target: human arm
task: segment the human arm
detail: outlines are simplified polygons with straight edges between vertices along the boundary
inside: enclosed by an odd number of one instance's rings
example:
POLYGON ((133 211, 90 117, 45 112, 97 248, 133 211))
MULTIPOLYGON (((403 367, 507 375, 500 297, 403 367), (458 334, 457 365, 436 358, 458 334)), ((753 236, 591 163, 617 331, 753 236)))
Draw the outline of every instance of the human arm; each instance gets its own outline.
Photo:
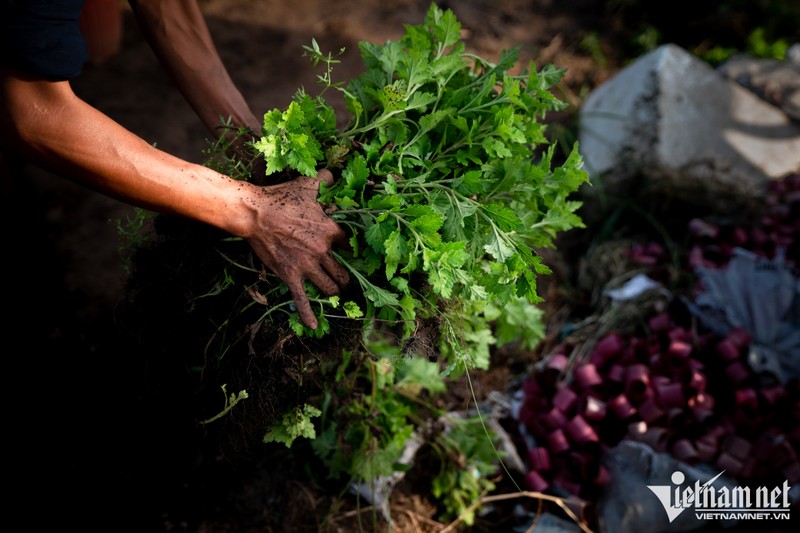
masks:
POLYGON ((196 0, 129 0, 130 4, 142 31, 158 58, 172 77, 182 94, 208 129, 218 135, 222 119, 230 119, 234 125, 247 128, 259 135, 261 131, 261 123, 251 111, 241 93, 235 85, 223 63, 214 44, 205 20, 196 0))
POLYGON ((229 178, 206 167, 185 161, 157 149, 77 97, 66 80, 55 82, 4 69, 0 74, 0 142, 2 146, 41 166, 120 200, 161 213, 181 215, 210 225, 246 240, 264 264, 288 285, 303 320, 309 327, 315 328, 317 324, 303 288, 304 279, 314 283, 324 294, 336 294, 339 287, 347 283, 347 273, 330 254, 334 241, 343 237, 342 231, 322 210, 316 200, 318 182, 312 177, 302 177, 285 184, 263 187, 229 178))

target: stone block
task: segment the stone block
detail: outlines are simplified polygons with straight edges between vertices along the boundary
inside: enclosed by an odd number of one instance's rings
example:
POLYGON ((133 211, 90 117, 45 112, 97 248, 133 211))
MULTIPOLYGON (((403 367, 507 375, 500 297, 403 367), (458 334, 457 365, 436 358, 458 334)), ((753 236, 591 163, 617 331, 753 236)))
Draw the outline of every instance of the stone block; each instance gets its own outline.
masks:
POLYGON ((586 168, 595 184, 613 190, 623 189, 627 195, 635 197, 637 191, 631 190, 632 183, 655 194, 668 193, 696 203, 716 202, 720 210, 736 209, 740 201, 750 202, 763 196, 770 181, 800 170, 800 127, 779 108, 767 102, 678 46, 668 43, 643 56, 598 87, 587 97, 580 111, 579 141, 586 168))

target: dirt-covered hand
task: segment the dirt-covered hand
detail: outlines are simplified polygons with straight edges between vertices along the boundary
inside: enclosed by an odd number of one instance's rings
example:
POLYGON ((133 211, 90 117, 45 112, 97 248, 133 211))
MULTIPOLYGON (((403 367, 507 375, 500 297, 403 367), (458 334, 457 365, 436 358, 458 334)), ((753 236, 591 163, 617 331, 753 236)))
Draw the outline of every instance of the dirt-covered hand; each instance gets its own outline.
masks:
POLYGON ((320 181, 333 182, 333 177, 329 171, 323 170, 315 177, 303 176, 286 183, 258 188, 253 203, 256 213, 256 229, 247 240, 262 262, 287 284, 302 320, 309 328, 316 329, 318 322, 312 310, 303 285, 305 280, 312 282, 326 295, 334 295, 349 282, 349 273, 332 255, 332 246, 346 242, 345 234, 339 226, 325 214, 317 199, 320 181))

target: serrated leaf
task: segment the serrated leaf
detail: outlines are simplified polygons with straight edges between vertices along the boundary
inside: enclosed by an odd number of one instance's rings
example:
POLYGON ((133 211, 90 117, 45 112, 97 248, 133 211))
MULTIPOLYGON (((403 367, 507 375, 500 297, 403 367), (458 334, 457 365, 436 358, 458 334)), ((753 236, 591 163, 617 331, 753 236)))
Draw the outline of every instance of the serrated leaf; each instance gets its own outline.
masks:
POLYGON ((395 306, 399 304, 399 301, 396 294, 373 284, 369 284, 364 287, 364 294, 376 307, 395 306))
POLYGON ((389 210, 401 207, 405 202, 402 196, 398 195, 387 194, 385 195, 380 195, 372 197, 368 202, 368 206, 370 209, 381 210, 389 210))
POLYGON ((430 64, 431 76, 439 82, 439 85, 443 85, 446 80, 450 79, 460 70, 468 68, 468 66, 462 55, 463 51, 463 43, 458 43, 456 48, 450 54, 446 54, 434 59, 430 64))
POLYGON ((338 196, 333 199, 339 209, 345 210, 358 207, 359 205, 355 200, 350 197, 346 196, 338 196))
POLYGON ((358 236, 359 234, 357 230, 352 230, 353 232, 352 236, 347 240, 350 246, 354 257, 358 257, 360 252, 360 242, 358 236))
POLYGON ((298 336, 304 335, 306 327, 301 320, 298 314, 291 314, 288 320, 290 327, 294 333, 298 336))
POLYGON ((448 47, 454 44, 460 39, 461 25, 452 10, 448 9, 444 11, 432 3, 425 17, 425 24, 434 36, 437 41, 444 47, 448 47))
POLYGON ((500 262, 504 262, 515 254, 516 252, 515 248, 502 237, 498 236, 498 233, 492 232, 488 238, 486 243, 483 247, 484 250, 498 261, 500 262))
POLYGON ((428 282, 431 286, 434 293, 445 299, 451 298, 454 281, 449 272, 443 270, 431 269, 428 274, 428 282))
POLYGON ((501 139, 493 137, 486 137, 481 143, 481 145, 490 158, 496 158, 500 159, 512 156, 512 153, 501 139))
POLYGON ((485 287, 482 286, 482 285, 474 284, 467 285, 468 299, 480 302, 484 302, 489 299, 489 295, 485 287))
POLYGON ((495 310, 495 319, 494 333, 499 347, 512 343, 518 343, 522 349, 533 350, 544 337, 545 333, 543 318, 543 310, 531 303, 521 299, 512 299, 500 308, 495 310))
POLYGON ((435 103, 437 100, 436 94, 421 91, 417 91, 410 96, 407 108, 424 112, 430 104, 435 103))
POLYGON ((393 195, 397 194, 397 183, 391 175, 387 175, 384 181, 384 190, 389 194, 393 195))
POLYGON ((402 277, 394 277, 390 280, 390 284, 401 293, 409 293, 409 283, 407 279, 402 277))
POLYGON ((437 363, 429 361, 427 359, 417 356, 411 356, 403 359, 403 366, 399 369, 396 387, 415 397, 420 395, 422 390, 426 390, 433 394, 447 391, 446 386, 442 377, 437 363))
POLYGON ((429 80, 430 74, 430 68, 428 63, 427 54, 407 50, 403 58, 398 67, 397 75, 406 82, 412 94, 420 86, 429 80))
POLYGON ((454 187, 458 192, 467 197, 485 192, 486 192, 487 183, 483 176, 482 171, 475 170, 466 172, 454 180, 454 187))
POLYGON ((348 301, 343 304, 343 309, 345 313, 348 318, 359 318, 365 316, 358 304, 352 301, 348 301))
POLYGON ((485 204, 482 208, 489 217, 502 231, 509 232, 519 229, 521 222, 519 218, 515 212, 508 208, 498 204, 490 203, 492 204, 485 204))
POLYGON ((313 406, 305 404, 302 408, 298 406, 282 416, 281 420, 268 430, 263 439, 263 443, 276 442, 283 443, 288 449, 298 437, 303 437, 311 439, 316 439, 316 432, 313 423, 311 419, 321 415, 321 411, 313 406))
POLYGON ((402 80, 397 80, 390 85, 384 86, 381 91, 375 93, 377 97, 382 104, 385 112, 395 111, 404 109, 406 107, 408 94, 406 88, 406 83, 402 80))
POLYGON ((432 234, 437 232, 441 228, 444 223, 444 217, 431 206, 420 204, 414 204, 406 207, 401 213, 409 218, 411 227, 418 229, 420 232, 432 234))
POLYGON ((415 272, 419 264, 418 254, 409 254, 407 258, 407 262, 405 266, 401 269, 401 273, 406 274, 410 273, 415 272))
POLYGON ((399 265, 403 260, 408 251, 406 243, 406 239, 402 236, 401 231, 398 229, 391 233, 383 243, 386 255, 385 260, 386 267, 385 268, 386 279, 391 280, 399 265))
POLYGON ((428 131, 433 129, 446 119, 454 114, 454 110, 451 108, 445 108, 447 109, 438 110, 432 113, 422 116, 419 120, 419 124, 423 132, 424 131, 428 131))
MULTIPOLYGON (((357 154, 350 158, 345 168, 342 172, 342 177, 347 190, 350 190, 357 194, 362 192, 370 176, 370 172, 367 166, 367 162, 361 154, 357 154)), ((350 196, 355 198, 356 196, 350 196)))
POLYGON ((369 226, 365 233, 365 240, 372 250, 381 255, 384 253, 384 243, 392 231, 394 231, 394 225, 384 221, 379 223, 375 223, 369 226))

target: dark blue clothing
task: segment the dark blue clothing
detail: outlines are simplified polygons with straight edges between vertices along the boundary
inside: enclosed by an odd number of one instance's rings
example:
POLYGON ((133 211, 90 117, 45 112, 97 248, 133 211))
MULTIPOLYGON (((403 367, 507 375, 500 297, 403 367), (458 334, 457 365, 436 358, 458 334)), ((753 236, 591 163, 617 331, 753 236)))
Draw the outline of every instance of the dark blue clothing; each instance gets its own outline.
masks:
POLYGON ((55 81, 59 81, 71 79, 79 75, 88 58, 86 44, 79 28, 79 15, 85 0, 0 0, 0 64, 55 81))

